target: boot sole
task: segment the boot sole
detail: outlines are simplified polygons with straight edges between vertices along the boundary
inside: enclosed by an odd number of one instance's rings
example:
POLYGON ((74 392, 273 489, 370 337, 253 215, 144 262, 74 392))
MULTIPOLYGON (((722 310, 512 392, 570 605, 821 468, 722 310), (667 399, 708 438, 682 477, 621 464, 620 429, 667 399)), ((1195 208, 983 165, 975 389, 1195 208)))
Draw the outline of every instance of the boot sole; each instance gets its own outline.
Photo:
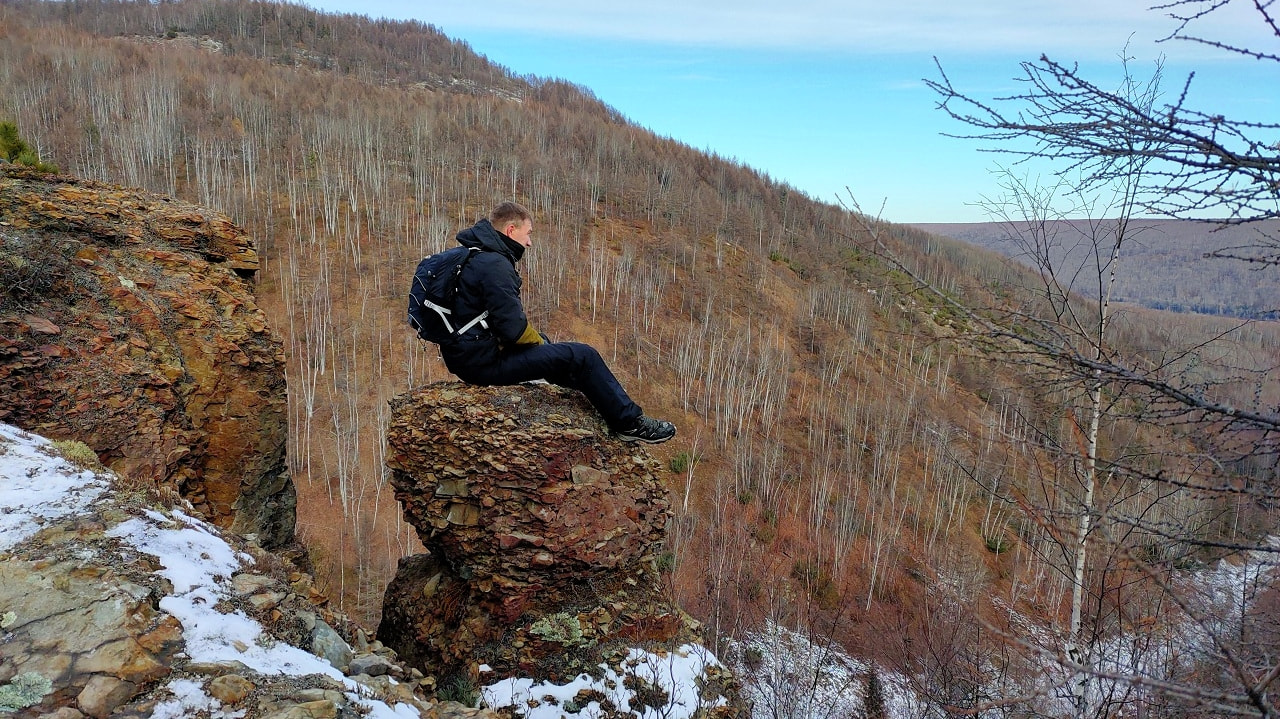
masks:
POLYGON ((631 436, 617 435, 618 439, 625 442, 641 442, 651 444, 657 444, 665 442, 673 438, 674 434, 670 436, 659 438, 646 438, 631 436))

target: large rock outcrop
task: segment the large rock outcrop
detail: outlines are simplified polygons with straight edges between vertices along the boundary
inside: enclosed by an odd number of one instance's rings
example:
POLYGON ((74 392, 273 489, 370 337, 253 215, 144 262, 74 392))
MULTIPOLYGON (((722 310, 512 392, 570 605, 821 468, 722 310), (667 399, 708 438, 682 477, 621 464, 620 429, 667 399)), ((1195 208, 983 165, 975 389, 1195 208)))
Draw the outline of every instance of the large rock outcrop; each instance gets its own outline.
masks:
POLYGON ((417 529, 423 543, 466 574, 483 592, 498 592, 505 598, 507 618, 517 617, 535 594, 558 600, 584 582, 653 561, 663 542, 670 509, 667 491, 657 478, 658 466, 642 448, 608 439, 601 422, 581 396, 546 385, 506 387, 472 387, 458 383, 436 384, 393 400, 389 443, 393 485, 407 521, 417 529))
POLYGON ((438 382, 393 399, 388 442, 392 482, 405 515, 431 553, 404 559, 386 594, 378 637, 408 662, 440 676, 475 674, 484 665, 489 680, 515 675, 561 681, 624 656, 629 646, 667 646, 699 640, 699 625, 664 597, 659 571, 670 508, 667 494, 658 477, 660 467, 643 448, 611 439, 599 417, 580 394, 545 385, 480 387, 438 382))
POLYGON ((78 440, 90 446, 109 467, 127 479, 174 488, 214 523, 255 537, 265 548, 283 546, 293 539, 296 498, 285 464, 286 408, 283 345, 255 303, 252 283, 259 261, 251 238, 222 214, 170 198, 100 183, 38 173, 0 162, 0 387, 0 420, 55 438, 78 440))

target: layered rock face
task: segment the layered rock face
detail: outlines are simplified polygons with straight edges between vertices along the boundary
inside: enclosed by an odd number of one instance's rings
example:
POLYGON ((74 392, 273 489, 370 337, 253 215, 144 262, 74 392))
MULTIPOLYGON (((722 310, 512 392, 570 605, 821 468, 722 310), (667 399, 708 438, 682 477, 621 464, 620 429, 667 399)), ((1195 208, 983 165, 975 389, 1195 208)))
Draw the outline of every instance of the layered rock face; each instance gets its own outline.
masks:
POLYGON ((99 183, 41 174, 0 162, 0 387, 0 420, 55 438, 80 440, 91 447, 108 467, 127 479, 174 488, 215 524, 255 537, 264 547, 280 547, 292 541, 296 499, 285 465, 286 397, 282 344, 255 303, 252 284, 259 260, 251 238, 222 214, 169 198, 99 183))
POLYGON ((695 622, 663 599, 657 568, 670 510, 667 494, 657 477, 658 465, 643 449, 609 438, 602 421, 580 394, 545 385, 480 387, 438 382, 394 399, 388 439, 393 486, 406 516, 431 554, 404 559, 387 593, 378 637, 407 661, 435 674, 470 673, 485 663, 500 677, 516 673, 553 679, 566 677, 594 664, 609 648, 648 641, 697 640, 695 622))

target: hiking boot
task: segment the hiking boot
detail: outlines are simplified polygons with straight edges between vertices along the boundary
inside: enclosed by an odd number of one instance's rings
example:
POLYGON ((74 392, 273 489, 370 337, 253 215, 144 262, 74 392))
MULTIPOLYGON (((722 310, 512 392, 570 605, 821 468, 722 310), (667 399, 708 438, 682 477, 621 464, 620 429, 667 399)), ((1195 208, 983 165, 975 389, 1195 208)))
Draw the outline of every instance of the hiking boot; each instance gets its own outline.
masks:
POLYGON ((665 442, 673 437, 676 433, 676 426, 670 422, 659 420, 645 416, 641 416, 632 427, 626 430, 616 432, 616 436, 623 441, 630 442, 642 442, 654 444, 665 442))

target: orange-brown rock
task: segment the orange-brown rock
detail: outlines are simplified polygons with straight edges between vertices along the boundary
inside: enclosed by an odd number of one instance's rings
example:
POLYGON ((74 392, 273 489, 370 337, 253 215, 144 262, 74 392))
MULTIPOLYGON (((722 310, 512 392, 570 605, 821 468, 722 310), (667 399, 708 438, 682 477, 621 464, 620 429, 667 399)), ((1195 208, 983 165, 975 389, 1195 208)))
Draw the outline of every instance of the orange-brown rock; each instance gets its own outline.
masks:
POLYGON ((407 664, 445 679, 460 675, 476 679, 475 671, 484 664, 490 668, 487 680, 518 676, 563 682, 612 658, 609 653, 637 646, 672 646, 703 641, 699 624, 665 597, 658 573, 651 564, 642 563, 588 580, 584 577, 572 595, 534 596, 517 618, 507 618, 501 592, 483 592, 475 583, 462 578, 449 563, 434 555, 422 554, 404 558, 386 592, 377 638, 407 664))
POLYGON ((0 162, 0 388, 0 420, 55 438, 78 439, 92 448, 106 465, 128 479, 175 488, 216 524, 256 536, 265 547, 282 546, 293 539, 295 493, 285 467, 286 411, 283 346, 254 301, 254 276, 259 263, 252 239, 222 213, 133 189, 39 173, 0 162))
POLYGON ((659 466, 643 448, 610 438, 602 421, 580 394, 544 384, 481 388, 457 383, 435 383, 393 399, 388 441, 392 482, 406 516, 431 554, 405 559, 386 593, 379 639, 428 673, 453 674, 486 663, 500 676, 515 672, 549 678, 568 677, 599 660, 599 649, 611 643, 695 639, 695 622, 663 598, 657 565, 670 512, 667 493, 658 478, 659 466))
POLYGON ((425 546, 445 559, 482 590, 507 597, 513 617, 534 593, 554 595, 581 581, 596 578, 653 559, 661 547, 670 510, 667 492, 656 476, 660 466, 642 448, 610 438, 598 416, 580 394, 544 384, 479 388, 458 383, 434 383, 392 400, 392 416, 388 438, 393 486, 407 521, 415 527, 425 546))

